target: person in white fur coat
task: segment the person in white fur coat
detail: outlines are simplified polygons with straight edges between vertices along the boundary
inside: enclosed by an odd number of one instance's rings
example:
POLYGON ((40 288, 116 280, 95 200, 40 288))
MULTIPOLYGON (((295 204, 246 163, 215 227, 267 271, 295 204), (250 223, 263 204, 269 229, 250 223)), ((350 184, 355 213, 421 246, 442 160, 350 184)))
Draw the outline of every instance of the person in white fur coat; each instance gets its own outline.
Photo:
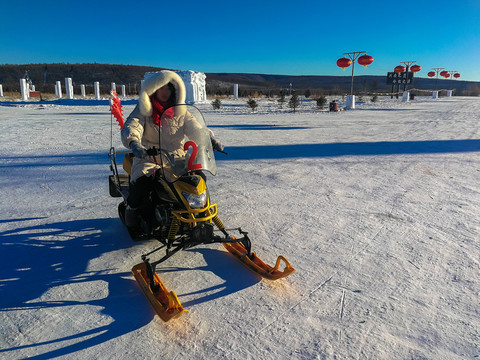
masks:
MULTIPOLYGON (((159 127, 161 115, 166 111, 178 116, 170 116, 178 123, 170 124, 169 128, 182 128, 182 131, 172 131, 166 142, 162 141, 162 148, 179 155, 184 155, 183 144, 184 134, 194 133, 194 129, 199 126, 195 118, 188 113, 178 114, 179 108, 171 109, 172 106, 185 103, 186 92, 184 83, 179 75, 172 71, 165 70, 155 73, 147 73, 143 81, 138 104, 128 117, 121 131, 121 138, 124 146, 131 149, 134 155, 131 175, 130 194, 127 202, 130 209, 134 209, 141 206, 144 198, 153 186, 153 174, 159 165, 147 153, 147 149, 154 147, 159 148, 159 127)), ((223 146, 220 141, 216 140, 210 130, 213 149, 223 151, 223 146)))

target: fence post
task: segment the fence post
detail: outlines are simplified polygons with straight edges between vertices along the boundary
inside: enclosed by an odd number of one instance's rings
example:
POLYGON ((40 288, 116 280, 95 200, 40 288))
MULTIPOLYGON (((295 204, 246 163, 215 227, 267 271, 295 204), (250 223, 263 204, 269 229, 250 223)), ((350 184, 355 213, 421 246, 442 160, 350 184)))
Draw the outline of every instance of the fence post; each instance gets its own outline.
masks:
POLYGON ((61 82, 60 81, 56 81, 55 92, 58 99, 59 97, 59 100, 62 96, 61 82))
POLYGON ((29 89, 26 80, 27 79, 20 79, 21 96, 23 101, 24 101, 28 100, 29 94, 28 95, 29 89))
POLYGON ((100 100, 100 89, 99 82, 94 82, 95 99, 96 100, 100 100))
POLYGON ((3 97, 4 96, 3 91, 3 86, 4 85, 0 84, 0 97, 3 97))
POLYGON ((234 84, 234 99, 238 99, 238 92, 239 86, 238 84, 234 84))
POLYGON ((73 90, 72 79, 70 78, 65 78, 65 83, 67 99, 73 99, 73 90))
POLYGON ((122 92, 122 98, 126 98, 126 86, 124 85, 121 86, 122 92))
POLYGON ((83 84, 80 85, 81 94, 82 98, 85 98, 86 96, 85 85, 83 84))

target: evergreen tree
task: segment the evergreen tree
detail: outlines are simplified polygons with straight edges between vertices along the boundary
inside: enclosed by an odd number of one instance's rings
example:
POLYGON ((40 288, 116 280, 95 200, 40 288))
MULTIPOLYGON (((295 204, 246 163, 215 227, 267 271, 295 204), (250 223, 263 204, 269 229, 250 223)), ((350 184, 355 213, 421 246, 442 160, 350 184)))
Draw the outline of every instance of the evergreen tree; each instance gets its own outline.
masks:
POLYGON ((253 113, 258 106, 257 102, 253 99, 251 98, 247 101, 247 104, 252 110, 253 113))
POLYGON ((322 95, 323 96, 321 96, 316 100, 317 106, 319 109, 323 109, 323 108, 327 102, 327 98, 326 97, 322 95))
POLYGON ((277 100, 280 105, 280 109, 284 108, 283 107, 283 105, 286 101, 285 96, 285 94, 282 90, 280 93, 280 98, 277 100))
POLYGON ((293 109, 294 113, 296 110, 296 108, 298 108, 300 104, 300 101, 296 92, 292 92, 292 95, 289 101, 289 104, 288 104, 291 109, 293 109))
POLYGON ((213 100, 211 104, 214 110, 219 109, 220 109, 222 104, 221 105, 221 100, 217 98, 218 99, 213 100))

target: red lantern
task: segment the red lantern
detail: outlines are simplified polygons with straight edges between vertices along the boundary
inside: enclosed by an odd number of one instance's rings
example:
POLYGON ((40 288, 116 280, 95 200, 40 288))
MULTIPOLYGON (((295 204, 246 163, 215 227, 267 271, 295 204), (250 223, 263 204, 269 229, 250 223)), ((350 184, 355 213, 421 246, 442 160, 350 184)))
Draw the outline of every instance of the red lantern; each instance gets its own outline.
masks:
POLYGON ((416 73, 420 71, 421 70, 421 66, 417 65, 413 65, 410 69, 411 72, 416 73))
POLYGON ((433 77, 437 74, 435 72, 431 71, 430 73, 429 71, 427 75, 430 77, 433 77))
POLYGON ((358 62, 359 64, 364 66, 365 68, 373 62, 373 57, 369 55, 365 54, 358 58, 358 62))
POLYGON ((450 77, 450 73, 447 72, 444 76, 445 78, 449 78, 450 77))
POLYGON ((399 74, 405 71, 406 69, 403 65, 399 65, 395 67, 394 71, 399 74))
POLYGON ((445 75, 449 73, 446 71, 442 71, 441 73, 440 71, 440 76, 445 77, 447 76, 445 75))
POLYGON ((460 78, 461 75, 459 73, 455 73, 453 76, 457 79, 460 78))
POLYGON ((343 71, 345 68, 350 66, 352 62, 351 60, 345 57, 344 57, 337 60, 337 66, 341 67, 343 71))

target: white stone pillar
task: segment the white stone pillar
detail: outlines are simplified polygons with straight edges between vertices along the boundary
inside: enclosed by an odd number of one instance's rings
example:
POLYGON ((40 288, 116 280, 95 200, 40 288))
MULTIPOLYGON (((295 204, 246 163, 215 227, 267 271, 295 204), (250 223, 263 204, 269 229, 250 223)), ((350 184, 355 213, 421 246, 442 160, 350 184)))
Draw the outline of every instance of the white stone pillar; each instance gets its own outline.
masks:
POLYGON ((122 97, 122 98, 126 98, 126 87, 125 85, 121 85, 122 97))
POLYGON ((56 81, 56 84, 55 89, 57 98, 61 98, 62 96, 61 82, 60 81, 56 81))
POLYGON ((94 88, 95 96, 95 100, 100 100, 100 89, 99 82, 94 82, 94 88))
POLYGON ((111 90, 115 90, 116 92, 116 85, 113 81, 111 84, 111 90))
POLYGON ((410 93, 408 91, 404 91, 403 94, 402 98, 402 102, 409 102, 410 100, 410 93))
POLYGON ((0 84, 0 97, 3 97, 4 96, 3 91, 3 86, 4 85, 0 84))
POLYGON ((84 97, 85 99, 86 95, 85 85, 83 84, 80 85, 81 95, 83 99, 84 97))
POLYGON ((432 98, 433 99, 438 99, 438 91, 433 91, 432 98))
POLYGON ((345 108, 348 109, 355 109, 355 95, 348 95, 346 98, 346 103, 345 108))
POLYGON ((238 84, 234 84, 234 99, 238 99, 238 88, 239 88, 238 84))
POLYGON ((29 90, 28 83, 27 85, 26 79, 20 79, 20 83, 21 95, 23 101, 24 101, 28 100, 29 96, 28 92, 29 90))
POLYGON ((66 92, 67 99, 73 99, 73 90, 72 79, 70 78, 65 78, 65 82, 66 92))
POLYGON ((453 93, 453 91, 451 90, 447 90, 447 95, 445 96, 450 97, 452 97, 453 93))

